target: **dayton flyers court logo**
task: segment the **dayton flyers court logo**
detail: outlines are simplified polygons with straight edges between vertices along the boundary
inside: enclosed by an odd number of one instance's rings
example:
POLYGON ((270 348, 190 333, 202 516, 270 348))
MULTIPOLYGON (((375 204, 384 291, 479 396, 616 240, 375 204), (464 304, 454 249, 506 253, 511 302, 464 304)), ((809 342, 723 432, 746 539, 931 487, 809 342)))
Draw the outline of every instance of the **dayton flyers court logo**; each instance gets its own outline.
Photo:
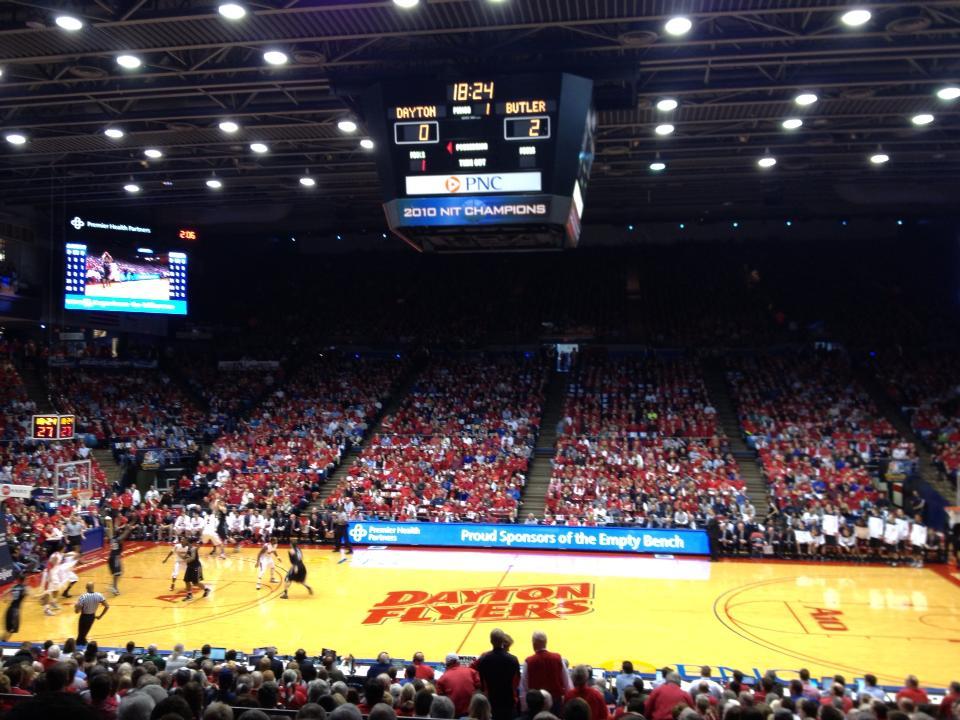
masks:
POLYGON ((369 609, 363 624, 377 625, 391 619, 404 623, 460 623, 563 619, 569 616, 587 614, 593 610, 594 584, 584 583, 518 586, 491 588, 449 590, 433 594, 418 590, 389 591, 384 600, 369 609))

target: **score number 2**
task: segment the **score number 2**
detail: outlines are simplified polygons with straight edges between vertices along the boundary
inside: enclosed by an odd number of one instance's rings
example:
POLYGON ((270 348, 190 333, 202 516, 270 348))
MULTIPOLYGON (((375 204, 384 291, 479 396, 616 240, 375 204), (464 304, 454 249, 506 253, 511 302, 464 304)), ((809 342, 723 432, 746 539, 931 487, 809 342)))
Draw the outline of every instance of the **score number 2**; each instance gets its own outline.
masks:
POLYGON ((504 119, 504 139, 510 141, 525 141, 549 139, 551 136, 549 115, 539 116, 513 117, 504 119))

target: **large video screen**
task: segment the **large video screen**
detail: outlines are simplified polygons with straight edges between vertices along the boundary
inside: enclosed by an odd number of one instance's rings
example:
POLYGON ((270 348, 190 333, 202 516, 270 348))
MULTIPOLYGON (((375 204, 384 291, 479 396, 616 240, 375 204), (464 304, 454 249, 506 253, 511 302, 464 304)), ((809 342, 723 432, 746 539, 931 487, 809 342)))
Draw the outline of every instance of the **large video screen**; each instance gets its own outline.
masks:
POLYGON ((146 247, 127 249, 99 244, 66 243, 65 309, 183 315, 187 315, 187 257, 185 253, 172 251, 162 252, 146 247))

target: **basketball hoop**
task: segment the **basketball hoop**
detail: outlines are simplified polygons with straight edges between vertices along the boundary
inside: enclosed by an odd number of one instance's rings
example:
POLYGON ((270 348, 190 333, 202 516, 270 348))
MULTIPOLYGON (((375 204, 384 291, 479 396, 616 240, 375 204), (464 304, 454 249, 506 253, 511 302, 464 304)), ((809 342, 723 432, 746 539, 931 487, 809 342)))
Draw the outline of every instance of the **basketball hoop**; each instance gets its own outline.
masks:
POLYGON ((76 498, 78 503, 81 507, 88 505, 92 498, 93 494, 92 490, 78 490, 76 493, 76 498))

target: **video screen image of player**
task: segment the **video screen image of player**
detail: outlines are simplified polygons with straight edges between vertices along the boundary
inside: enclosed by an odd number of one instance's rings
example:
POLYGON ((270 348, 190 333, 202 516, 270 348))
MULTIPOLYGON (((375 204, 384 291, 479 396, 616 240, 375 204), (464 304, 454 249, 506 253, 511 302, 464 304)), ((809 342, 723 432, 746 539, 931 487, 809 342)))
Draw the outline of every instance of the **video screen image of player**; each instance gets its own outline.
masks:
POLYGON ((67 247, 66 280, 67 307, 79 307, 120 311, 185 313, 186 297, 186 255, 178 252, 156 252, 149 248, 125 249, 104 246, 70 243, 67 247))

